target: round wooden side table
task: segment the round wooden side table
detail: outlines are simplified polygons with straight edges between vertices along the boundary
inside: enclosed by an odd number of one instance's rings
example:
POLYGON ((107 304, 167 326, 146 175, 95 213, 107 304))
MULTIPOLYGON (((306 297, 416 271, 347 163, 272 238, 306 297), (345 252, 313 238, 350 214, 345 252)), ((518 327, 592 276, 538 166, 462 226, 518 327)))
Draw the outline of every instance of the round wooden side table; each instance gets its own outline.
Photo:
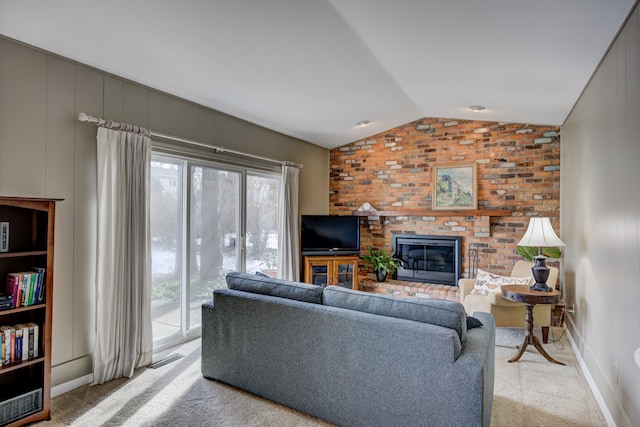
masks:
POLYGON ((549 362, 564 365, 564 363, 558 361, 553 358, 545 351, 540 342, 533 332, 534 325, 533 312, 534 305, 539 304, 553 304, 557 302, 561 293, 554 289, 548 292, 532 290, 528 285, 505 285, 501 287, 503 297, 511 301, 520 302, 524 303, 526 307, 524 340, 518 352, 509 362, 515 362, 520 359, 529 344, 533 345, 549 362))

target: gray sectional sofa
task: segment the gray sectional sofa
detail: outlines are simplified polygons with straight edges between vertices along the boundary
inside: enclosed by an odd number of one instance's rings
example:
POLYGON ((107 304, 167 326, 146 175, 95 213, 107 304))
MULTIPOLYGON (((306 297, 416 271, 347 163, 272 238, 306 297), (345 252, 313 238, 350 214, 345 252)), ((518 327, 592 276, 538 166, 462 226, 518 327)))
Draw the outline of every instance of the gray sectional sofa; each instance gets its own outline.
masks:
POLYGON ((483 326, 468 329, 466 312, 460 303, 448 301, 396 298, 335 287, 323 287, 262 277, 233 271, 227 275, 228 289, 215 290, 212 303, 202 305, 202 373, 204 377, 221 381, 335 424, 345 426, 489 426, 493 395, 495 326, 493 318, 489 313, 474 313, 483 326))

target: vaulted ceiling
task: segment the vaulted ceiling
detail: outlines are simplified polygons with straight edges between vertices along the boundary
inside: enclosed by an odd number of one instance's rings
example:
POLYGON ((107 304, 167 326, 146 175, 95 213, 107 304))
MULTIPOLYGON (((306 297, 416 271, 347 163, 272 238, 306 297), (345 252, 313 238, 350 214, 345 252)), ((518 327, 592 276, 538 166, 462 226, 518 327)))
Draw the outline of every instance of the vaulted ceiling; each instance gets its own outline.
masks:
POLYGON ((125 0, 1 1, 0 6, 0 34, 5 36, 327 148, 335 147, 423 117, 436 117, 556 125, 562 124, 637 0, 193 0, 189 1, 125 0), (476 114, 467 107, 476 103, 487 108, 476 114), (368 119, 369 125, 361 128, 355 124, 368 119))

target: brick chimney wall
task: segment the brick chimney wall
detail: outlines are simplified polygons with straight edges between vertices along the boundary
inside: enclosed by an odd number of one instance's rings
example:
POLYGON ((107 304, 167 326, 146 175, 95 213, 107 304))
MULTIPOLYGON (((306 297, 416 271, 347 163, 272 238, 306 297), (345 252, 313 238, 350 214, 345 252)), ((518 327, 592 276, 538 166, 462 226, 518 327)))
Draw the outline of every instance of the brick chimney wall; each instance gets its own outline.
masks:
MULTIPOLYGON (((478 268, 508 275, 514 263, 521 258, 516 251, 516 244, 525 232, 530 216, 549 216, 555 230, 559 235, 560 157, 560 127, 462 120, 424 118, 332 150, 330 154, 330 187, 329 214, 350 215, 367 201, 377 210, 416 211, 417 215, 363 218, 361 229, 361 253, 365 253, 367 247, 391 249, 392 233, 406 233, 436 235, 459 235, 463 237, 463 277, 469 277, 469 248, 478 249, 478 268), (478 209, 508 209, 511 216, 467 216, 459 214, 448 216, 434 216, 423 213, 431 209, 432 185, 432 166, 441 163, 472 162, 477 163, 478 209)), ((367 273, 361 266, 361 274, 367 273)))

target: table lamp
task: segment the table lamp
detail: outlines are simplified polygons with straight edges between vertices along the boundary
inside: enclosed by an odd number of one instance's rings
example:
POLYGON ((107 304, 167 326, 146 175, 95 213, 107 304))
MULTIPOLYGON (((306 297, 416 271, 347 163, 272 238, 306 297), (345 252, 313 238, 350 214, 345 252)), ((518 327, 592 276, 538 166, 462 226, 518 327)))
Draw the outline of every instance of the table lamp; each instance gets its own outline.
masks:
POLYGON ((530 246, 539 248, 539 254, 535 258, 535 264, 532 269, 532 273, 536 283, 529 288, 533 290, 548 292, 552 290, 546 283, 549 275, 549 270, 546 264, 546 258, 542 253, 542 247, 554 247, 565 246, 554 231, 549 218, 547 217, 531 217, 527 230, 517 246, 530 246))

